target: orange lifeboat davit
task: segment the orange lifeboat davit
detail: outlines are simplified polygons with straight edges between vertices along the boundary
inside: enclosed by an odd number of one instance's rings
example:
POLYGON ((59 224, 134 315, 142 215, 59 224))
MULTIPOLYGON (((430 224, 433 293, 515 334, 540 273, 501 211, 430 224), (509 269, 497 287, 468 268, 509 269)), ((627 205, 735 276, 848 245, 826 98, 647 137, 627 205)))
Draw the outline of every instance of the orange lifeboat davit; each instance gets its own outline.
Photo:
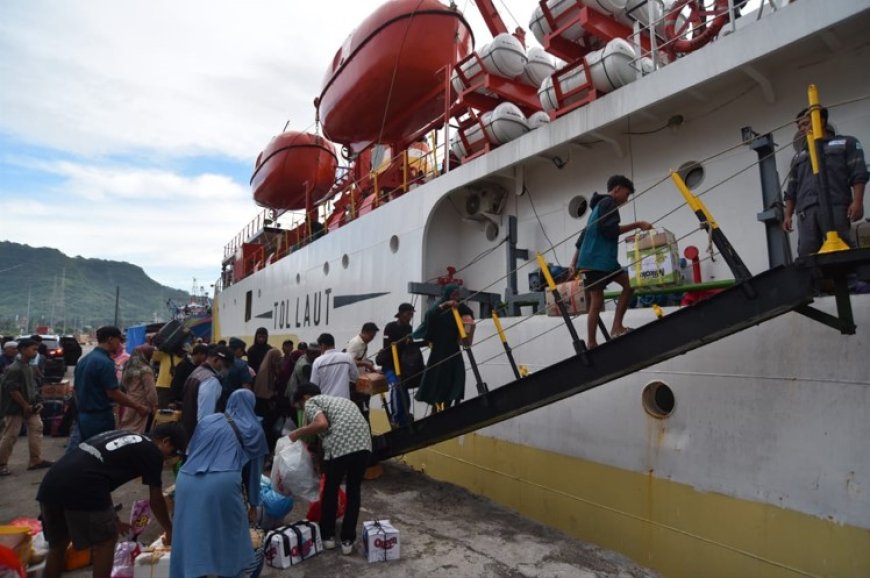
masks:
POLYGON ((255 202, 259 205, 267 208, 281 210, 299 210, 307 208, 307 203, 317 202, 328 193, 334 183, 338 163, 333 144, 319 135, 292 131, 288 131, 274 137, 256 159, 254 172, 250 182, 255 202))
POLYGON ((384 4, 368 17, 348 38, 336 54, 325 76, 322 91, 317 103, 324 134, 331 140, 359 152, 374 142, 405 145, 445 113, 445 83, 454 65, 473 50, 473 34, 460 12, 435 0, 394 0, 384 4))

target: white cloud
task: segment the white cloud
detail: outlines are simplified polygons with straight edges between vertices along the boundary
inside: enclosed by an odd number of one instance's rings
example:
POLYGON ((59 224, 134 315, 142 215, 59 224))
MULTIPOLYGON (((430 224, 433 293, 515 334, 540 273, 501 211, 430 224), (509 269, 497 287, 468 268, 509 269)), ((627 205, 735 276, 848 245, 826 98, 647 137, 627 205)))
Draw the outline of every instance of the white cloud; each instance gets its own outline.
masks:
POLYGON ((219 276, 223 246, 258 211, 251 202, 247 188, 222 175, 206 174, 188 177, 167 172, 115 166, 86 165, 64 162, 49 166, 64 179, 38 200, 33 200, 23 191, 0 198, 0 210, 3 238, 32 245, 57 247, 70 256, 78 255, 126 261, 142 266, 147 271, 160 269, 160 282, 187 289, 192 274, 211 282, 219 276))

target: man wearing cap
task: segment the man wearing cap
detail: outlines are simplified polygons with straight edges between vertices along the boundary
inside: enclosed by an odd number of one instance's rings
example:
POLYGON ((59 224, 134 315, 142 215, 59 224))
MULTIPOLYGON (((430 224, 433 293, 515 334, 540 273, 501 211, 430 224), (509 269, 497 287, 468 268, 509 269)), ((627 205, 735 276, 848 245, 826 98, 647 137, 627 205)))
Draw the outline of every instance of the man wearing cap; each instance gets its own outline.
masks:
POLYGON ((18 353, 18 342, 14 341, 8 341, 3 344, 3 350, 1 355, 0 353, 0 375, 4 372, 6 368, 14 362, 18 353))
POLYGON ((51 466, 51 462, 42 459, 41 450, 43 426, 40 415, 41 405, 33 368, 29 363, 38 353, 38 344, 34 341, 26 339, 18 343, 20 358, 13 362, 4 373, 0 382, 0 415, 5 415, 5 424, 0 441, 0 476, 11 475, 7 465, 22 426, 26 422, 30 455, 29 470, 51 466))
POLYGON ((409 303, 403 303, 399 306, 398 311, 395 315, 395 320, 388 323, 385 327, 383 337, 383 353, 379 353, 377 359, 383 370, 394 370, 391 347, 394 342, 397 347, 397 352, 400 359, 409 339, 413 329, 411 321, 415 312, 413 305, 409 303))
MULTIPOLYGON (((866 183, 870 178, 865 162, 861 143, 855 137, 834 134, 828 124, 828 110, 823 108, 820 112, 824 133, 823 147, 828 185, 829 203, 833 219, 832 225, 843 241, 851 245, 851 222, 859 221, 864 215, 863 200, 866 183)), ((798 255, 805 256, 818 252, 824 242, 827 231, 819 210, 819 188, 812 168, 805 138, 801 138, 799 149, 792 160, 785 195, 785 211, 783 227, 787 232, 793 231, 793 216, 796 210, 798 214, 798 255)), ((796 120, 800 136, 804 137, 812 131, 810 115, 807 108, 798 113, 796 120)))
POLYGON ((208 353, 208 347, 204 344, 197 344, 191 348, 189 355, 187 352, 183 359, 175 368, 170 387, 172 402, 177 404, 183 402, 183 390, 184 384, 195 369, 205 361, 208 353))
POLYGON ((315 359, 312 365, 310 382, 318 386, 324 394, 347 399, 351 399, 351 384, 355 384, 358 378, 357 363, 348 353, 337 351, 335 347, 335 340, 333 334, 323 333, 318 338, 317 342, 320 348, 321 355, 315 359))
POLYGON ((150 508, 165 533, 163 540, 167 547, 172 542, 172 525, 162 491, 162 472, 164 462, 183 452, 187 446, 187 437, 178 423, 164 423, 156 426, 149 435, 120 430, 105 432, 87 439, 62 457, 46 474, 39 487, 37 498, 40 504, 44 535, 50 546, 44 573, 45 578, 59 578, 63 570, 65 553, 70 542, 78 550, 91 549, 94 577, 107 577, 111 574, 116 541, 123 526, 114 507, 111 493, 123 484, 138 478, 149 487, 150 508))
POLYGON ((611 334, 615 338, 631 330, 623 325, 623 319, 633 293, 628 275, 618 262, 618 241, 621 234, 637 229, 648 230, 653 227, 647 222, 640 221, 620 225, 619 207, 627 202, 634 189, 633 182, 623 175, 613 175, 607 181, 608 194, 604 195, 594 193, 590 202, 592 210, 584 230, 576 244, 577 248, 570 269, 572 278, 577 271, 583 271, 584 285, 589 297, 587 321, 588 348, 597 347, 597 333, 599 316, 604 304, 604 287, 611 282, 617 282, 622 288, 614 316, 611 334))
POLYGON ((117 327, 105 326, 98 329, 96 333, 98 344, 92 351, 79 360, 74 373, 74 383, 78 414, 78 425, 81 439, 86 439, 103 432, 115 429, 115 420, 112 408, 113 402, 130 408, 144 415, 149 415, 152 410, 147 405, 139 403, 129 397, 120 390, 111 354, 120 347, 122 333, 117 327))
POLYGON ((246 343, 242 340, 235 337, 230 337, 227 347, 231 353, 231 358, 221 379, 223 387, 221 395, 218 402, 218 411, 223 411, 226 406, 227 401, 231 393, 241 388, 253 389, 253 385, 255 372, 251 369, 246 361, 242 358, 247 354, 246 349, 246 343))
POLYGON ((184 383, 182 395, 182 423, 189 439, 193 436, 196 425, 201 419, 218 411, 218 403, 224 389, 221 382, 221 377, 232 364, 234 357, 231 351, 226 346, 215 346, 207 350, 205 361, 195 369, 184 383))

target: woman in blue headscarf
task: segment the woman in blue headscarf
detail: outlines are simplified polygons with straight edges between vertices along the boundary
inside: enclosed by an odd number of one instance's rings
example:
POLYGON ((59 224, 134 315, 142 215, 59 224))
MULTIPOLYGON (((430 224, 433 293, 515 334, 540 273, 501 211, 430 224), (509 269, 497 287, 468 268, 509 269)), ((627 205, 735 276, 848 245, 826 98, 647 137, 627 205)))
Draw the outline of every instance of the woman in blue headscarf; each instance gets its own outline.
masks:
POLYGON ((472 316, 472 310, 460 301, 459 285, 449 284, 443 287, 441 300, 428 310, 421 326, 414 332, 414 337, 422 338, 429 342, 431 350, 420 386, 417 391, 415 399, 433 406, 438 409, 440 403, 447 407, 464 399, 465 383, 465 368, 459 345, 459 331, 452 311, 452 307, 457 307, 461 316, 472 316))
POLYGON ((225 413, 210 414, 198 423, 188 446, 188 457, 177 476, 170 575, 174 578, 186 578, 204 576, 234 577, 254 564, 254 554, 249 531, 249 510, 245 504, 241 481, 247 489, 248 502, 252 508, 260 504, 259 489, 264 457, 268 452, 267 443, 261 426, 254 412, 255 396, 250 390, 240 389, 230 395, 225 413))

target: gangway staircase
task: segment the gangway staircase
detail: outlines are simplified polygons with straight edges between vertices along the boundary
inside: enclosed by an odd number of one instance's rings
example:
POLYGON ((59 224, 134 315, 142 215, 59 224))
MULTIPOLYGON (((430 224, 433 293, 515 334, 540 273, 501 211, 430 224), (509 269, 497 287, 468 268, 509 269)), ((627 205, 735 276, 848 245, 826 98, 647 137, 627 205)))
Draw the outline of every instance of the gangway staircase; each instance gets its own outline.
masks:
POLYGON ((696 304, 678 310, 594 349, 581 352, 565 360, 405 426, 373 437, 373 461, 380 461, 421 449, 517 416, 602 385, 790 312, 795 311, 837 329, 844 334, 855 334, 855 327, 847 285, 847 276, 856 272, 860 278, 870 278, 870 247, 809 256, 745 279, 733 287, 696 304), (826 313, 810 306, 817 294, 820 279, 834 280, 837 315, 826 313))

